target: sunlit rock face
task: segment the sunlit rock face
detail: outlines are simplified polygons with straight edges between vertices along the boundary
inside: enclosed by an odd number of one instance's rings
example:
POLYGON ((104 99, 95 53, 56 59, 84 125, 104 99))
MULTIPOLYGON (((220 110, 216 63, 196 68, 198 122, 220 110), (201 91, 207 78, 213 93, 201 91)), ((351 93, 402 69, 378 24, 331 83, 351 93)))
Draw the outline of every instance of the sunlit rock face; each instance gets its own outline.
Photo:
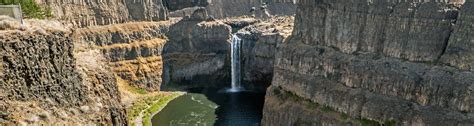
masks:
MULTIPOLYGON (((254 7, 258 9, 260 8, 262 4, 260 0, 212 0, 211 4, 206 7, 206 8, 209 12, 209 14, 216 18, 221 18, 237 16, 242 16, 246 15, 249 16, 251 15, 250 10, 253 6, 254 7)), ((294 14, 296 9, 296 5, 290 0, 272 0, 268 1, 263 1, 268 3, 268 10, 270 14, 275 15, 292 15, 294 14)), ((258 17, 262 17, 263 15, 263 11, 257 10, 256 12, 256 16, 258 17)))
POLYGON ((107 63, 112 69, 113 73, 133 86, 151 91, 158 91, 162 82, 161 78, 163 69, 162 54, 164 46, 167 41, 165 35, 170 25, 174 23, 173 19, 171 21, 149 22, 138 22, 118 24, 103 26, 99 26, 76 29, 74 33, 74 40, 82 47, 78 47, 82 50, 99 50, 104 56, 107 63))
POLYGON ((52 10, 54 17, 67 23, 69 23, 76 27, 84 27, 96 25, 104 25, 121 23, 133 21, 157 21, 164 20, 168 19, 168 10, 163 4, 162 0, 104 0, 100 1, 94 0, 38 0, 39 3, 49 6, 52 10))
POLYGON ((282 16, 283 15, 289 16, 290 15, 294 15, 296 10, 296 6, 295 1, 291 0, 268 0, 264 1, 258 0, 180 0, 168 0, 168 3, 164 4, 170 9, 170 16, 174 17, 179 16, 181 17, 187 15, 192 15, 193 11, 197 9, 197 7, 205 7, 208 12, 210 16, 220 19, 224 18, 244 16, 251 16, 252 14, 250 11, 252 7, 256 7, 256 17, 263 17, 263 13, 260 9, 262 2, 267 2, 269 14, 282 16))
POLYGON ((378 124, 419 125, 468 125, 474 123, 474 104, 473 99, 474 75, 470 66, 472 60, 469 48, 473 48, 466 25, 474 23, 469 17, 471 2, 466 2, 460 9, 446 1, 429 2, 409 1, 404 2, 384 0, 369 1, 365 0, 299 0, 294 32, 285 43, 281 45, 276 57, 272 85, 267 91, 264 113, 262 123, 269 126, 306 124, 311 125, 338 125, 347 124, 360 125, 369 123, 378 124), (288 99, 293 99, 293 104, 289 104, 288 99))
MULTIPOLYGON (((53 22, 33 20, 34 21, 26 20, 24 26, 17 29, 10 29, 2 30, 0 36, 0 79, 0 124, 5 125, 32 125, 36 124, 49 125, 94 125, 98 124, 107 125, 127 125, 124 109, 120 103, 120 97, 114 76, 106 72, 107 68, 100 64, 96 64, 100 58, 100 56, 87 53, 76 54, 74 41, 70 30, 61 25, 57 22, 53 22), (77 58, 79 55, 86 57, 77 58)), ((2 24, 9 23, 4 20, 0 20, 2 24)))

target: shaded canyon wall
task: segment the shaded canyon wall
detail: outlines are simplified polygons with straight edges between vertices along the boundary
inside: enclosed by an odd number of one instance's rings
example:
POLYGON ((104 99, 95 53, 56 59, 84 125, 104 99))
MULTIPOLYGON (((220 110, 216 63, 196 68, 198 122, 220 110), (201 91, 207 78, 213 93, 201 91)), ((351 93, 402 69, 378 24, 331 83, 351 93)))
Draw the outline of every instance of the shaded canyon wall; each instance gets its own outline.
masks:
POLYGON ((368 124, 377 125, 381 124, 392 125, 469 125, 474 123, 473 111, 474 103, 473 89, 474 85, 474 75, 471 68, 472 60, 472 47, 469 28, 472 23, 472 2, 468 1, 459 9, 444 2, 400 2, 385 0, 368 1, 362 0, 299 0, 293 35, 281 47, 277 54, 272 85, 267 92, 262 123, 269 126, 282 125, 363 125, 368 124))
POLYGON ((197 87, 206 87, 227 86, 230 82, 230 63, 229 59, 231 30, 231 27, 219 21, 208 21, 208 16, 206 11, 203 7, 194 12, 192 16, 183 19, 170 27, 169 31, 166 35, 169 39, 164 48, 164 70, 163 79, 165 82, 163 88, 182 89, 197 87))
MULTIPOLYGON (((242 77, 245 88, 250 90, 255 89, 264 91, 271 83, 273 76, 274 71, 273 70, 274 62, 276 53, 281 44, 285 41, 291 33, 293 28, 293 22, 294 18, 290 16, 284 16, 282 17, 276 17, 272 19, 268 20, 262 21, 258 23, 250 25, 238 31, 236 35, 240 37, 242 40, 241 60, 242 64, 242 77)), ((250 24, 243 22, 236 22, 230 26, 238 27, 243 24, 250 24)))

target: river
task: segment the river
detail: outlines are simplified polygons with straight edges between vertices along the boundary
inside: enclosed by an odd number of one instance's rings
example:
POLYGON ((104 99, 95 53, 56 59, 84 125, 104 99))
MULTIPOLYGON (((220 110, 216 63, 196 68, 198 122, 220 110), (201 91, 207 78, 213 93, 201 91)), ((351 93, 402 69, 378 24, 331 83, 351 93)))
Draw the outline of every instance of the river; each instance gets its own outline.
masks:
POLYGON ((179 97, 172 101, 160 112, 152 118, 152 122, 153 126, 225 126, 260 126, 264 99, 264 93, 251 91, 246 91, 229 93, 225 90, 214 89, 210 88, 206 88, 204 89, 193 89, 189 93, 179 97))

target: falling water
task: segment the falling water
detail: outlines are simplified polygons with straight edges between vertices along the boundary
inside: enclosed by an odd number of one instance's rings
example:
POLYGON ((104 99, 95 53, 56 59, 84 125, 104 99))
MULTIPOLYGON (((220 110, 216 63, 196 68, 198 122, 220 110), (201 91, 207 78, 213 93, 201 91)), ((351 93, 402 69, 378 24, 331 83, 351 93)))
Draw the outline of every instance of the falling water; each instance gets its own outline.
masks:
POLYGON ((240 90, 241 88, 241 68, 240 60, 241 46, 241 42, 242 40, 235 34, 232 35, 232 39, 231 58, 231 73, 232 79, 231 86, 232 86, 230 90, 232 92, 236 92, 240 90))

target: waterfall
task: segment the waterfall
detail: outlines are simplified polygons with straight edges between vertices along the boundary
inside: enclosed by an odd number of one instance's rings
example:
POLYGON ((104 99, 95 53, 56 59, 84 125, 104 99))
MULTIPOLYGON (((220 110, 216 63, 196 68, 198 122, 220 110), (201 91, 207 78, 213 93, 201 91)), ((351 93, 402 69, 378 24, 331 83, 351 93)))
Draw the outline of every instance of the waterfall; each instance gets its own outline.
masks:
POLYGON ((239 91, 242 87, 241 86, 241 48, 241 44, 242 40, 235 34, 232 35, 231 52, 231 76, 232 78, 231 87, 230 91, 235 92, 239 91))

